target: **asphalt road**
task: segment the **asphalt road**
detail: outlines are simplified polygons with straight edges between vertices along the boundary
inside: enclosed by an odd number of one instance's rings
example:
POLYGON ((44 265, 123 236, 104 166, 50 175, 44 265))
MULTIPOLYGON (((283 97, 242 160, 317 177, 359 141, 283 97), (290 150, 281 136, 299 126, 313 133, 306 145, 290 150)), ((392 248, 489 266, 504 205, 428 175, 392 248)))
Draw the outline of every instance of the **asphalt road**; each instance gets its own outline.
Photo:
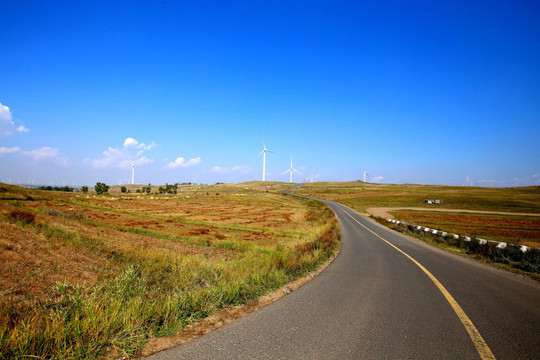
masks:
POLYGON ((540 359, 540 284, 536 281, 495 268, 430 246, 420 241, 389 230, 340 204, 327 202, 338 216, 342 237, 341 253, 327 269, 309 283, 279 300, 216 331, 175 348, 153 355, 150 359, 488 359, 540 359), (437 283, 445 289, 463 312, 460 317, 437 283), (463 316, 471 322, 464 325, 463 316), (475 338, 471 326, 480 338, 475 338))

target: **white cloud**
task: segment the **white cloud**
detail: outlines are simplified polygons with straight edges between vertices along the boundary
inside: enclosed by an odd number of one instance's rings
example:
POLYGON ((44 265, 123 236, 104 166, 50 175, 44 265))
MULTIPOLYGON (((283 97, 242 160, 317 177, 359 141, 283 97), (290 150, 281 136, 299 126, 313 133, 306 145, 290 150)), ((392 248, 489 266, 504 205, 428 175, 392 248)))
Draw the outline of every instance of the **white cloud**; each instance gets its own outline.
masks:
POLYGON ((215 173, 226 174, 230 173, 237 172, 244 174, 250 173, 251 169, 251 168, 247 166, 242 166, 238 165, 231 168, 218 166, 214 166, 211 170, 211 172, 215 173))
POLYGON ((230 168, 227 167, 215 166, 211 169, 211 172, 216 173, 218 173, 223 174, 232 172, 230 168))
POLYGON ((116 148, 110 147, 102 153, 106 156, 104 158, 92 160, 86 160, 91 163, 93 167, 98 168, 126 167, 121 165, 123 162, 127 161, 128 155, 121 150, 116 148))
POLYGON ((371 177, 371 182, 375 182, 374 183, 383 181, 384 179, 384 177, 382 176, 377 176, 372 178, 371 177))
POLYGON ((200 163, 201 162, 201 158, 199 157, 190 159, 187 163, 183 157, 179 157, 173 162, 171 162, 164 167, 166 168, 189 167, 194 166, 200 163))
POLYGON ((125 148, 135 148, 143 151, 153 149, 156 145, 157 144, 153 141, 148 145, 143 144, 145 143, 139 143, 136 139, 129 137, 125 139, 123 146, 125 148))
POLYGON ((29 151, 23 151, 21 154, 25 156, 32 157, 35 162, 43 160, 51 160, 61 165, 67 165, 67 158, 60 155, 58 149, 49 147, 45 146, 47 147, 42 147, 38 149, 29 151))
POLYGON ((132 161, 131 160, 127 160, 123 161, 120 165, 120 167, 124 168, 128 168, 132 166, 131 164, 133 161, 133 164, 137 167, 154 162, 154 160, 152 159, 147 158, 146 156, 142 156, 132 161))
POLYGON ((12 115, 10 110, 8 106, 2 105, 0 102, 0 136, 7 136, 11 135, 15 127, 13 122, 12 119, 12 115))
POLYGON ((155 161, 143 155, 145 151, 155 147, 155 143, 153 142, 147 146, 143 143, 140 144, 136 139, 129 137, 125 139, 122 149, 109 146, 108 149, 103 152, 104 157, 97 159, 85 159, 85 162, 89 163, 96 168, 118 168, 127 169, 131 167, 131 162, 133 162, 136 167, 151 163, 155 161))
POLYGON ((152 141, 152 143, 148 145, 146 145, 143 143, 139 144, 137 147, 137 149, 142 149, 143 151, 145 150, 149 150, 155 147, 156 146, 155 142, 152 141))
POLYGON ((130 137, 129 137, 125 139, 123 146, 124 148, 137 147, 138 143, 138 141, 130 137))
POLYGON ((0 103, 0 137, 4 137, 9 136, 15 132, 28 132, 29 129, 22 125, 16 127, 13 121, 12 113, 9 107, 4 105, 0 103))
POLYGON ((5 154, 10 154, 15 153, 20 151, 20 148, 18 147, 10 147, 12 148, 4 147, 0 147, 0 155, 5 154))

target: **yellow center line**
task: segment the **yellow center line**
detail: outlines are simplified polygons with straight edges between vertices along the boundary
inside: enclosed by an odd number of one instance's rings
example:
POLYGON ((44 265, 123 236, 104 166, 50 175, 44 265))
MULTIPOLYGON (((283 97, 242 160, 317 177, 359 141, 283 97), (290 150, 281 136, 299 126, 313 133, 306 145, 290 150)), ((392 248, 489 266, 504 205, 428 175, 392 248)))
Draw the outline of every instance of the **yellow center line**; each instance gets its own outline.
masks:
POLYGON ((361 226, 386 243, 401 253, 409 259, 421 269, 433 282, 449 303, 461 321, 475 346, 480 356, 484 360, 496 360, 493 354, 477 329, 461 307, 444 286, 440 283, 436 277, 432 274, 422 265, 408 254, 385 239, 361 223, 349 213, 342 209, 345 213, 361 226))

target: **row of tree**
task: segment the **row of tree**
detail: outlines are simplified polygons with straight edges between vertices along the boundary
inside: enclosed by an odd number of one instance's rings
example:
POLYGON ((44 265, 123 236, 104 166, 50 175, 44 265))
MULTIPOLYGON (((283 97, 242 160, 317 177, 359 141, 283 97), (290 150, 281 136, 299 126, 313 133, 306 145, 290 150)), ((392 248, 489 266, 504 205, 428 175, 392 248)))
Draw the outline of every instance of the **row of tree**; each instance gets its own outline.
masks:
POLYGON ((37 188, 38 190, 53 191, 74 192, 74 188, 66 186, 61 187, 55 186, 41 186, 37 188))
MULTIPOLYGON (((177 194, 179 185, 192 185, 192 183, 176 183, 173 185, 166 183, 165 187, 159 186, 159 194, 177 194)), ((41 186, 37 189, 41 190, 54 191, 58 191, 73 192, 75 189, 67 186, 62 187, 52 186, 41 186)), ((98 181, 94 187, 94 191, 99 195, 109 192, 110 186, 98 181)), ((136 189, 136 193, 142 193, 151 194, 151 184, 148 184, 148 186, 144 186, 140 189, 136 189)), ((86 194, 89 190, 89 186, 81 186, 81 192, 86 194)), ((131 192, 125 186, 121 186, 121 193, 131 192)))

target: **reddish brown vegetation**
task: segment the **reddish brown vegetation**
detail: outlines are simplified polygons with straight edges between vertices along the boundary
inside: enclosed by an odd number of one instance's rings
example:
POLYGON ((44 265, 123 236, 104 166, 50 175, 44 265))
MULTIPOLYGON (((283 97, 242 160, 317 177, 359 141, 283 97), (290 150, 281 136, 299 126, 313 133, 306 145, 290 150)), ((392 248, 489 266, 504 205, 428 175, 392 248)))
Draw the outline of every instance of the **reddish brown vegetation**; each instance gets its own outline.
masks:
POLYGON ((446 231, 464 235, 485 237, 490 239, 512 243, 518 243, 536 247, 540 246, 540 219, 533 217, 528 218, 511 216, 486 215, 478 216, 473 215, 453 214, 422 213, 416 212, 395 212, 396 216, 401 220, 418 224, 446 231))
POLYGON ((19 221, 23 223, 28 224, 33 223, 35 220, 35 216, 34 214, 27 211, 19 210, 11 210, 9 214, 10 218, 16 221, 19 221))

